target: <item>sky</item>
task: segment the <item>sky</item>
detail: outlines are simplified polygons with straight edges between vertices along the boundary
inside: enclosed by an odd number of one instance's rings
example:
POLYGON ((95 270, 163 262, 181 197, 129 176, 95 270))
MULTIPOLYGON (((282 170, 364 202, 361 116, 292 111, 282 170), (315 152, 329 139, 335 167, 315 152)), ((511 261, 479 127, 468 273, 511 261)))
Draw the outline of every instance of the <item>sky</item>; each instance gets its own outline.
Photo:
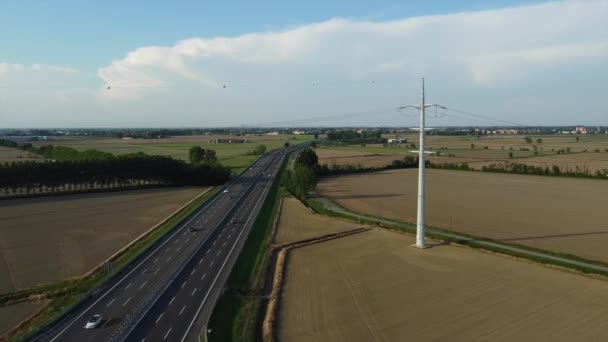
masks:
POLYGON ((199 1, 52 1, 0 1, 0 128, 55 127, 206 127, 252 125, 289 126, 375 125, 384 126, 411 126, 418 123, 414 110, 396 111, 396 107, 420 102, 420 77, 426 79, 426 100, 455 110, 439 111, 429 110, 428 125, 496 125, 508 122, 525 125, 608 125, 608 110, 604 101, 608 72, 608 0, 522 1, 508 0, 434 1, 254 1, 203 2, 199 1))

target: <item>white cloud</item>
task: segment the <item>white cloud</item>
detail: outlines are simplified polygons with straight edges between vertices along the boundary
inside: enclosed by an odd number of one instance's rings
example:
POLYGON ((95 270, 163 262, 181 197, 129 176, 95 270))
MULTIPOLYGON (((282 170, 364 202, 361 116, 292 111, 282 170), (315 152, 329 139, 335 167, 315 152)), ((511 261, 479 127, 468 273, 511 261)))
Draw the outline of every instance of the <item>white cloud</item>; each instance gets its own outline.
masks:
POLYGON ((309 72, 319 72, 329 78, 351 78, 396 72, 417 75, 452 68, 458 75, 463 68, 467 71, 469 80, 482 85, 499 85, 536 76, 535 73, 607 58, 608 24, 608 1, 565 1, 503 9, 411 18, 386 22, 364 22, 341 19, 306 25, 279 32, 253 33, 231 38, 220 37, 209 39, 194 38, 181 41, 170 47, 151 46, 137 49, 129 53, 127 57, 99 70, 99 75, 106 84, 129 87, 128 96, 140 90, 164 87, 180 78, 192 80, 211 87, 216 87, 228 80, 239 79, 234 70, 255 72, 256 68, 272 65, 288 77, 292 76, 300 77, 309 72))
MULTIPOLYGON (((520 98, 525 91, 543 92, 545 101, 560 97, 564 92, 575 96, 579 90, 571 88, 586 75, 593 74, 596 86, 601 87, 608 79, 608 49, 608 0, 567 0, 500 9, 418 17, 387 21, 362 21, 338 18, 281 30, 245 34, 233 37, 192 38, 179 41, 171 46, 145 46, 128 52, 126 56, 98 69, 93 81, 68 68, 49 66, 29 66, 0 63, 0 83, 19 84, 25 93, 27 84, 42 87, 65 83, 83 90, 77 97, 65 91, 53 97, 80 103, 84 117, 102 125, 234 125, 252 122, 269 122, 335 112, 358 111, 362 108, 384 108, 417 100, 416 78, 423 75, 428 78, 431 95, 441 96, 442 102, 475 111, 482 92, 485 110, 501 103, 518 114, 510 119, 524 121, 530 117, 521 101, 510 101, 509 98, 520 98), (555 75, 565 75, 571 82, 555 82, 555 75), (27 78, 18 73, 31 73, 27 78)), ((601 104, 600 94, 595 101, 592 92, 584 91, 590 111, 593 104, 601 104)), ((547 105, 553 115, 558 115, 553 106, 547 105)), ((535 113, 543 106, 535 103, 535 113)), ((61 111, 50 106, 47 111, 61 111)))

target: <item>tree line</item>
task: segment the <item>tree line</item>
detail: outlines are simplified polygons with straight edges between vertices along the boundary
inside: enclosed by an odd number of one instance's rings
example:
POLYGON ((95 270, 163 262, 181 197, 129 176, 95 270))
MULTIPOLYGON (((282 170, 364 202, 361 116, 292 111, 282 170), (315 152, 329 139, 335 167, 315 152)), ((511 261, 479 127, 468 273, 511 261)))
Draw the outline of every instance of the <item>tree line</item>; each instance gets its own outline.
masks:
POLYGON ((16 162, 0 164, 0 190, 6 196, 11 195, 29 195, 58 192, 109 189, 123 189, 147 186, 172 186, 193 185, 202 186, 220 184, 226 182, 230 176, 230 170, 219 164, 188 164, 183 161, 164 156, 152 156, 141 153, 136 153, 104 159, 66 160, 37 162, 33 161, 16 162))
POLYGON ((50 159, 45 161, 23 161, 0 164, 0 196, 11 197, 23 197, 62 192, 85 192, 115 189, 129 189, 154 186, 181 186, 186 185, 205 186, 225 183, 231 175, 230 169, 217 162, 215 151, 196 147, 190 150, 191 164, 165 156, 153 156, 142 153, 136 153, 117 156, 112 154, 95 150, 79 151, 69 147, 47 145, 36 148, 30 144, 20 144, 7 140, 0 140, 0 146, 15 148, 45 156, 50 159))

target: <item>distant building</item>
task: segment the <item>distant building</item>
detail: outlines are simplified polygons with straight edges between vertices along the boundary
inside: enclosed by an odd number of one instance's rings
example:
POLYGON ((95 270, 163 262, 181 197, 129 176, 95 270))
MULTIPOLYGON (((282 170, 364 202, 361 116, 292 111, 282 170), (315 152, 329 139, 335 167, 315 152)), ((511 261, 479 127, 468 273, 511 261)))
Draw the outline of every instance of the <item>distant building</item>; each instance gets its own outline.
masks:
POLYGON ((303 131, 296 131, 298 130, 291 132, 295 135, 303 135, 307 133, 303 131))
POLYGON ((406 143, 407 141, 407 139, 401 138, 392 138, 387 140, 388 143, 406 143))
POLYGON ((586 127, 582 126, 577 126, 575 129, 576 133, 579 134, 588 134, 588 131, 586 127))
POLYGON ((279 132, 275 132, 277 131, 273 132, 266 133, 266 135, 279 135, 279 132))
POLYGON ((217 139, 209 140, 210 143, 230 143, 228 144, 237 143, 246 143, 249 141, 246 139, 228 138, 219 138, 217 139))

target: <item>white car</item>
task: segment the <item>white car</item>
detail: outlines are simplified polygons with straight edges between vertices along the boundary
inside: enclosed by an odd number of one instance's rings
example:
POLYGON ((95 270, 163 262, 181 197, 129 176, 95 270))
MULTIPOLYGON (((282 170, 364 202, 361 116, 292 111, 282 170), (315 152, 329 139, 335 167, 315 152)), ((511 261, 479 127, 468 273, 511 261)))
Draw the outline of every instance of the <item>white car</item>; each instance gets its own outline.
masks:
POLYGON ((228 190, 227 189, 222 192, 224 193, 228 193, 228 190))
POLYGON ((86 322, 85 329, 93 329, 99 326, 99 325, 102 321, 102 316, 98 314, 94 315, 86 322))

